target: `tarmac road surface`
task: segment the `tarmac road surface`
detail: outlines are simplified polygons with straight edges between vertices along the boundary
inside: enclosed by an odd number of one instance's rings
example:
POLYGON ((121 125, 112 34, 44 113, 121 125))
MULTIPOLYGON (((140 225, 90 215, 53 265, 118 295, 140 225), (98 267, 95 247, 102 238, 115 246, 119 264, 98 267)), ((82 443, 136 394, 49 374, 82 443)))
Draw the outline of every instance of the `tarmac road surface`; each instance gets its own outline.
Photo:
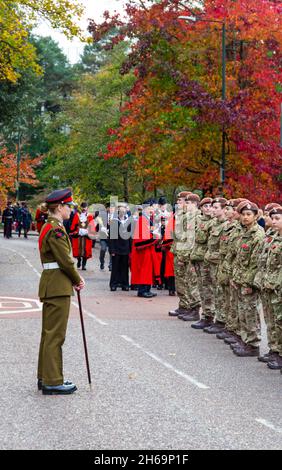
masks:
MULTIPOLYGON (((0 449, 117 449, 180 450, 203 449, 282 449, 282 375, 277 371, 272 371, 254 358, 240 358, 235 356, 227 345, 210 335, 191 329, 190 323, 168 317, 168 310, 177 306, 177 298, 169 297, 167 291, 158 292, 158 297, 151 299, 136 298, 136 292, 109 292, 109 271, 100 272, 97 248, 83 275, 88 286, 81 292, 92 377, 92 389, 88 386, 77 300, 74 296, 64 351, 65 378, 77 383, 78 391, 70 396, 44 396, 36 389, 36 368, 41 326, 41 307, 37 297, 38 283, 41 270, 36 238, 6 240, 0 235, 0 295, 1 357, 0 362, 1 394, 0 449)), ((263 332, 262 352, 266 351, 265 332, 263 332)))

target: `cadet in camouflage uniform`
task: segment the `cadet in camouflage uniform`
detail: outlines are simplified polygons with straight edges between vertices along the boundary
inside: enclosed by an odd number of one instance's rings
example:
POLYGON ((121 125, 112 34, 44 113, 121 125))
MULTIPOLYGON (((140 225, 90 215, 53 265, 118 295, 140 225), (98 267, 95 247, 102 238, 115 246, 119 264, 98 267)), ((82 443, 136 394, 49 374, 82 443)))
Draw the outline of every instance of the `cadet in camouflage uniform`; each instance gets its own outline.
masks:
POLYGON ((183 260, 185 263, 187 268, 186 273, 186 284, 188 303, 188 307, 189 313, 178 315, 178 318, 187 321, 199 320, 199 312, 201 304, 195 268, 191 261, 191 253, 195 244, 195 232, 199 216, 198 206, 200 202, 200 197, 196 194, 190 194, 185 198, 186 206, 186 212, 184 216, 184 229, 186 233, 186 239, 183 248, 183 260))
POLYGON ((232 345, 241 341, 238 312, 238 289, 234 287, 234 285, 232 282, 233 266, 237 255, 237 244, 239 240, 243 227, 240 221, 240 209, 242 205, 246 202, 246 199, 239 199, 241 198, 235 200, 237 205, 238 201, 239 203, 236 209, 236 218, 238 222, 229 235, 228 245, 228 249, 224 260, 222 264, 222 268, 228 277, 229 281, 230 297, 229 311, 226 319, 225 330, 230 335, 224 338, 224 342, 232 346, 232 345))
POLYGON ((267 332, 267 338, 269 350, 268 353, 258 357, 259 362, 268 362, 275 358, 278 352, 276 339, 275 322, 271 305, 271 295, 269 290, 263 290, 263 281, 266 269, 267 258, 271 244, 277 232, 273 229, 271 216, 270 218, 269 213, 272 209, 279 207, 279 204, 271 203, 265 206, 264 212, 265 228, 266 232, 258 258, 258 270, 254 282, 255 286, 259 289, 261 302, 262 302, 264 319, 266 324, 267 332))
POLYGON ((217 273, 220 260, 219 245, 220 247, 220 239, 226 219, 225 214, 225 208, 227 201, 225 198, 219 197, 214 199, 212 203, 213 209, 214 220, 208 241, 206 253, 204 259, 209 265, 214 296, 215 304, 215 318, 214 316, 215 323, 204 328, 204 332, 211 334, 215 334, 221 332, 225 325, 225 320, 223 302, 223 292, 222 287, 218 282, 217 277, 217 273))
POLYGON ((274 319, 275 337, 277 353, 273 355, 270 361, 268 361, 267 366, 271 369, 280 369, 282 374, 282 208, 281 206, 269 212, 273 222, 273 227, 277 232, 269 248, 267 260, 265 275, 263 279, 263 291, 267 291, 269 298, 269 306, 271 310, 271 315, 274 319))
POLYGON ((169 316, 177 316, 180 314, 189 314, 189 303, 187 281, 187 262, 184 261, 184 250, 186 234, 184 223, 184 218, 186 211, 185 197, 191 193, 188 191, 182 191, 177 196, 175 220, 174 241, 171 248, 171 251, 174 255, 175 282, 176 286, 176 291, 179 298, 179 306, 174 310, 169 311, 169 316))
POLYGON ((234 344, 233 351, 236 355, 242 357, 259 355, 259 346, 261 337, 260 332, 260 322, 258 308, 258 291, 254 285, 254 281, 257 270, 257 260, 264 234, 263 228, 257 224, 258 206, 255 204, 247 201, 241 205, 239 212, 241 215, 241 223, 244 227, 237 244, 237 255, 234 263, 232 279, 233 285, 238 291, 238 311, 240 334, 242 341, 234 344))
POLYGON ((191 326, 195 329, 201 329, 212 324, 215 313, 214 296, 212 287, 209 267, 208 263, 204 261, 204 257, 207 250, 207 244, 211 228, 213 223, 212 212, 212 198, 203 198, 199 206, 202 213, 199 217, 198 215, 195 237, 195 244, 191 254, 191 260, 195 268, 202 309, 202 316, 201 320, 191 326))
POLYGON ((38 387, 44 395, 63 394, 71 394, 76 390, 76 386, 70 382, 64 382, 63 378, 62 351, 62 346, 64 342, 67 327, 70 305, 70 299, 73 294, 73 286, 77 290, 84 288, 84 282, 75 267, 71 254, 71 243, 62 222, 70 217, 72 200, 71 191, 67 189, 54 191, 45 199, 49 213, 49 217, 46 224, 41 229, 39 240, 40 257, 43 267, 39 288, 39 296, 43 304, 42 330, 38 363, 38 387))
MULTIPOLYGON (((239 215, 236 208, 242 200, 240 199, 233 199, 228 201, 225 210, 226 221, 223 226, 222 235, 221 233, 219 249, 220 259, 218 268, 217 277, 218 282, 221 286, 223 295, 222 306, 224 312, 225 322, 225 328, 220 332, 216 334, 218 339, 225 339, 230 337, 230 332, 235 332, 236 328, 233 327, 233 312, 231 303, 230 274, 230 262, 227 258, 229 254, 231 240, 234 233, 238 232, 238 227, 240 231, 239 215)), ((237 319, 237 310, 235 310, 236 317, 237 319)))

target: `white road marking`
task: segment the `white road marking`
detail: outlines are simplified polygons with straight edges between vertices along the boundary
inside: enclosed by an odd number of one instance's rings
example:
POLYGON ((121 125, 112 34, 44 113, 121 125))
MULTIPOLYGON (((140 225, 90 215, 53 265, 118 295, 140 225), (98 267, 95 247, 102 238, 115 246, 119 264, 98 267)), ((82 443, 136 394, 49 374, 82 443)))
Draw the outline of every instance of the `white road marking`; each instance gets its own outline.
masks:
POLYGON ((41 311, 42 307, 42 305, 40 301, 36 299, 25 298, 9 297, 0 296, 0 309, 2 308, 6 308, 8 310, 0 310, 0 314, 0 315, 9 314, 23 313, 30 312, 37 312, 41 311), (10 307, 4 306, 10 303, 19 303, 13 307, 10 307))
MULTIPOLYGON (((141 350, 147 355, 157 362, 161 364, 168 369, 172 370, 172 371, 186 380, 195 386, 201 389, 205 390, 211 388, 206 385, 200 382, 193 377, 186 374, 160 358, 156 355, 148 351, 139 344, 129 337, 125 335, 120 335, 123 339, 132 344, 136 347, 141 350)), ((83 312, 88 316, 101 325, 108 326, 108 323, 105 322, 98 318, 92 313, 87 310, 83 309, 83 312)), ((18 254, 24 258, 28 265, 33 269, 36 274, 40 277, 41 275, 33 266, 27 258, 23 255, 19 253, 14 250, 10 249, 12 251, 17 254, 18 254)), ((70 302, 77 308, 79 309, 79 305, 74 301, 70 302)))
MULTIPOLYGON (((32 268, 35 273, 36 273, 38 277, 41 277, 41 274, 23 254, 17 252, 17 251, 10 248, 6 248, 9 250, 22 257, 28 265, 28 266, 32 268)), ((83 312, 100 324, 104 326, 106 326, 109 324, 103 321, 98 318, 93 314, 84 309, 83 312)), ((79 307, 77 303, 73 301, 71 303, 77 308, 79 309, 79 307)), ((13 312, 16 313, 18 312, 13 312)))
POLYGON ((130 343, 142 351, 147 355, 165 367, 169 369, 189 382, 194 385, 201 389, 209 389, 210 387, 200 382, 193 377, 186 374, 178 369, 177 369, 172 365, 163 360, 159 357, 149 351, 148 351, 142 346, 136 342, 131 338, 125 335, 120 335, 124 340, 130 343))
MULTIPOLYGON (((108 326, 108 323, 105 322, 96 317, 95 315, 88 311, 84 309, 83 308, 83 313, 84 313, 93 319, 98 323, 104 326, 108 326)), ((74 301, 70 302, 78 309, 79 309, 79 305, 74 301)))
POLYGON ((10 251, 11 251, 16 254, 22 257, 28 265, 28 266, 32 268, 35 273, 38 277, 41 277, 41 273, 36 269, 24 255, 18 252, 17 251, 10 248, 5 248, 10 251))
POLYGON ((276 432, 280 434, 282 434, 282 428, 277 426, 266 420, 262 418, 258 418, 254 420, 261 424, 276 432))

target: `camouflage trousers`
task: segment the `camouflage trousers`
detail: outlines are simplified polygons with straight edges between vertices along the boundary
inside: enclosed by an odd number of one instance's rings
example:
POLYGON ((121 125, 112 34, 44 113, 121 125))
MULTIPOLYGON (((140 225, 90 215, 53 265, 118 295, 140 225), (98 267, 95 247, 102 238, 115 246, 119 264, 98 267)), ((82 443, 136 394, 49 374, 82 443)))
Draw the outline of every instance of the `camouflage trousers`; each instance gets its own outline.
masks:
POLYGON ((238 290, 232 286, 230 284, 228 288, 229 292, 229 307, 227 311, 226 309, 226 329, 231 332, 240 335, 239 323, 238 310, 238 290))
POLYGON ((267 340, 269 349, 274 352, 278 352, 277 340, 276 335, 276 325, 274 313, 271 302, 271 291, 265 290, 260 292, 260 298, 262 303, 263 309, 263 314, 266 325, 267 333, 267 340))
POLYGON ((276 350, 282 358, 282 290, 279 291, 281 292, 270 291, 270 304, 271 312, 273 316, 275 324, 274 326, 275 328, 276 350))
POLYGON ((200 297, 202 309, 202 316, 205 318, 213 318, 215 314, 214 295, 211 283, 211 278, 210 273, 209 264, 204 261, 199 261, 195 262, 194 261, 195 273, 196 271, 198 289, 200 297))
POLYGON ((261 338, 260 323, 258 308, 258 301, 259 299, 257 290, 255 290, 251 293, 246 293, 246 289, 242 286, 238 286, 238 307, 239 329, 239 333, 243 342, 247 344, 255 347, 259 346, 261 338))
POLYGON ((215 312, 215 317, 216 321, 220 322, 225 323, 226 320, 225 315, 225 300, 222 287, 218 282, 217 277, 218 265, 210 262, 209 266, 212 286, 214 298, 215 312))
POLYGON ((184 262, 183 266, 178 264, 177 255, 174 259, 175 273, 176 290, 179 298, 179 308, 182 308, 188 310, 200 305, 200 298, 198 290, 197 279, 196 275, 195 270, 190 261, 188 262, 184 262))

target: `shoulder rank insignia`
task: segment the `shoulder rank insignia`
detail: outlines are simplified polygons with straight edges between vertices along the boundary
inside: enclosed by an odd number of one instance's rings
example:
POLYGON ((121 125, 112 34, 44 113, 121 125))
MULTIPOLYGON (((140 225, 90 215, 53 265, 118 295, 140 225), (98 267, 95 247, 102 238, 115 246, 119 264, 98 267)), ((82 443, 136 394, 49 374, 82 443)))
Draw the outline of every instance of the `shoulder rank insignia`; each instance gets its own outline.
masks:
POLYGON ((65 232, 60 228, 55 228, 54 230, 56 238, 61 238, 65 236, 65 232))

